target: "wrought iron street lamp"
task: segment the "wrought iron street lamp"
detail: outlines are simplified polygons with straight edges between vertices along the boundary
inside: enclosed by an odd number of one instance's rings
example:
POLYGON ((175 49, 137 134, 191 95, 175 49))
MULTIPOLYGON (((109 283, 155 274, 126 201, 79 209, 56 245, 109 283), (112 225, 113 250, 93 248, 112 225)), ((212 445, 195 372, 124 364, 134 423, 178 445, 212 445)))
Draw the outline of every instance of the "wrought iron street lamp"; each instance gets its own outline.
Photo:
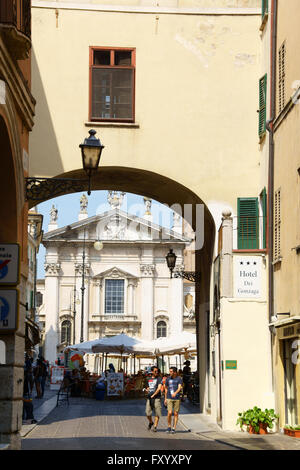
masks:
MULTIPOLYGON (((200 272, 179 270, 174 273, 174 277, 177 278, 183 278, 188 280, 192 282, 195 282, 200 281, 200 272)), ((173 249, 170 249, 170 250, 166 257, 167 264, 170 271, 170 278, 173 278, 173 273, 174 269, 175 269, 177 256, 176 255, 173 251, 173 249)))
POLYGON ((95 137, 96 131, 92 129, 89 132, 90 136, 84 140, 84 143, 78 146, 81 148, 83 168, 87 174, 88 180, 77 179, 73 178, 39 178, 31 177, 25 178, 26 194, 25 193, 26 200, 36 201, 34 202, 42 201, 71 192, 75 192, 84 191, 86 187, 86 183, 88 183, 88 195, 91 195, 90 186, 91 175, 96 172, 99 165, 101 154, 104 147, 101 143, 100 140, 95 137))
POLYGON ((84 140, 84 143, 79 145, 81 149, 82 154, 82 158, 83 168, 87 174, 89 179, 88 195, 90 195, 90 183, 91 175, 96 172, 98 167, 102 151, 104 147, 101 143, 100 140, 95 137, 96 131, 92 129, 89 132, 90 136, 84 140))

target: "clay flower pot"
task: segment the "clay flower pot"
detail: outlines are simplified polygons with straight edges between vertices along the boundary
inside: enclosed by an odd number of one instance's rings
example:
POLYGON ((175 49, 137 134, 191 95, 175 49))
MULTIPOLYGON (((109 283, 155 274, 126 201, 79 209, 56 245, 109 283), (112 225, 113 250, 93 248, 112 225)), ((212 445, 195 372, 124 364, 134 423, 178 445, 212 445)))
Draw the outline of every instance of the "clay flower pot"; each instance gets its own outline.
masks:
POLYGON ((268 430, 267 429, 268 427, 266 423, 259 423, 259 434, 268 434, 268 430))
POLYGON ((300 430, 296 430, 285 428, 284 429, 284 434, 289 436, 291 437, 300 438, 300 430))
POLYGON ((259 423, 259 431, 255 431, 255 428, 253 426, 249 425, 248 433, 249 432, 251 434, 260 434, 265 435, 263 434, 268 434, 268 432, 267 427, 268 427, 266 423, 259 423))

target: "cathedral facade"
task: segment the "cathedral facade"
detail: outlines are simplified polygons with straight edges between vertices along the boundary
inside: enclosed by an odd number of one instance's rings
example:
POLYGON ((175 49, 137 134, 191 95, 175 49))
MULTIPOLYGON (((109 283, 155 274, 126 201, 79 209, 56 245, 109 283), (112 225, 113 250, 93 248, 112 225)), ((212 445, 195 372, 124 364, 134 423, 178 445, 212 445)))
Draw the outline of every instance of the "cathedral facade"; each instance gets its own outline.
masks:
POLYGON ((171 247, 177 255, 177 269, 183 269, 186 249, 191 246, 192 238, 182 234, 182 222, 178 216, 174 215, 172 228, 168 229, 152 222, 151 207, 151 200, 144 198, 145 213, 142 218, 120 210, 124 194, 108 191, 109 211, 88 218, 86 196, 81 197, 78 221, 64 227, 57 228, 57 209, 53 206, 50 214, 51 221, 42 242, 46 248, 45 263, 45 279, 37 281, 37 289, 44 297, 38 312, 43 336, 43 353, 50 363, 54 363, 58 355, 68 345, 122 333, 144 340, 151 340, 161 337, 167 337, 184 331, 195 332, 194 299, 194 285, 180 278, 171 278, 165 257, 171 247))

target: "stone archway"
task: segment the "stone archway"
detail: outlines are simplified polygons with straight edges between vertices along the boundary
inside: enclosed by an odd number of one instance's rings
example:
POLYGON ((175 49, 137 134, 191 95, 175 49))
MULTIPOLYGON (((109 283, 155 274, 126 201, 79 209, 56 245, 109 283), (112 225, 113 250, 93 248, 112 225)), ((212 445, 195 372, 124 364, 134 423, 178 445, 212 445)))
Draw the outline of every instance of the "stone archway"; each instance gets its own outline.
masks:
MULTIPOLYGON (((114 190, 128 192, 148 197, 161 203, 169 205, 176 211, 182 211, 183 218, 185 204, 191 209, 189 222, 195 232, 198 228, 196 205, 203 205, 203 233, 204 245, 195 251, 195 270, 201 272, 201 282, 195 285, 195 301, 198 354, 198 364, 200 387, 200 410, 204 411, 205 393, 207 386, 207 371, 206 367, 207 361, 207 351, 206 316, 210 303, 210 292, 211 270, 215 237, 215 224, 212 215, 203 201, 192 191, 178 182, 154 172, 134 168, 106 166, 99 168, 91 183, 91 190, 114 190)), ((86 176, 83 170, 77 170, 56 176, 59 178, 72 178, 82 180, 83 190, 87 190, 86 176)), ((28 200, 30 208, 37 203, 32 200, 28 200)), ((71 193, 71 189, 59 195, 71 193)), ((52 199, 48 197, 43 200, 52 199)))

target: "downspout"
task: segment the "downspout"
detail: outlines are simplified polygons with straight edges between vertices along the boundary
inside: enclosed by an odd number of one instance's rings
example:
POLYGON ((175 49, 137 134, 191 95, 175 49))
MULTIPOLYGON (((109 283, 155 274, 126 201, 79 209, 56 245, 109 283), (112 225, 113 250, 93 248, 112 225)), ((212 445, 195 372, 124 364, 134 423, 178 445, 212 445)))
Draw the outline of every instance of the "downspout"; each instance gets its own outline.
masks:
POLYGON ((274 312, 274 278, 273 255, 273 234, 274 200, 274 124, 276 109, 276 66, 277 30, 278 0, 273 0, 272 3, 271 48, 271 89, 270 118, 266 123, 266 127, 269 133, 269 154, 268 177, 268 243, 269 265, 268 273, 269 287, 269 323, 271 323, 274 312))

